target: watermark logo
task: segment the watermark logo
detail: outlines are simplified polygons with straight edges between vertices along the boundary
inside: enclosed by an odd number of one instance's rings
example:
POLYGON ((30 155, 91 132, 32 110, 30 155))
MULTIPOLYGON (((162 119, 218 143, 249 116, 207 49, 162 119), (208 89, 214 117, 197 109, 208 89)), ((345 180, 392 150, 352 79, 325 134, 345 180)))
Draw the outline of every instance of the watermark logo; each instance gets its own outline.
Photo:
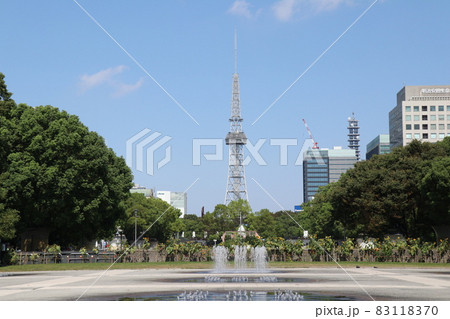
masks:
MULTIPOLYGON (((280 166, 287 166, 288 162, 289 146, 294 147, 298 145, 298 140, 294 138, 275 138, 271 139, 259 139, 254 145, 249 139, 245 145, 243 165, 249 165, 254 160, 258 166, 266 166, 268 165, 261 153, 261 149, 268 140, 271 147, 278 150, 280 166)), ((224 161, 224 139, 217 139, 197 138, 193 139, 192 148, 192 165, 197 166, 201 165, 202 159, 209 161, 224 161)), ((312 158, 319 164, 326 164, 319 149, 314 149, 314 142, 310 139, 305 139, 294 164, 294 166, 303 166, 303 158, 305 154, 310 158, 312 158)))
MULTIPOLYGON (((165 136, 159 132, 146 128, 133 136, 126 141, 126 162, 129 167, 153 176, 155 172, 155 168, 160 169, 171 161, 171 146, 166 144, 173 138, 169 136, 165 136), (159 161, 156 160, 158 154, 159 161), (159 150, 164 147, 165 146, 164 150, 159 150)), ((273 138, 271 139, 258 139, 255 144, 248 140, 244 147, 242 165, 248 166, 253 160, 258 166, 266 166, 269 164, 260 152, 264 145, 269 146, 278 153, 280 166, 288 166, 289 153, 294 152, 297 154, 294 166, 303 166, 304 156, 318 164, 326 164, 319 149, 314 149, 314 145, 311 139, 305 139, 299 153, 298 150, 298 140, 294 138, 273 138)), ((192 141, 192 166, 199 166, 203 163, 210 161, 224 161, 225 157, 224 147, 226 147, 224 139, 218 138, 194 138, 192 141)), ((237 159, 229 157, 230 161, 237 159)))
MULTIPOLYGON (((146 128, 133 136, 126 141, 126 163, 130 168, 134 168, 138 171, 147 173, 149 175, 154 175, 155 157, 155 152, 172 139, 170 136, 164 136, 159 132, 149 130, 151 129, 146 128), (143 164, 145 159, 145 165, 143 164)), ((159 160, 156 164, 158 170, 171 161, 171 147, 169 144, 165 149, 164 159, 159 160)))

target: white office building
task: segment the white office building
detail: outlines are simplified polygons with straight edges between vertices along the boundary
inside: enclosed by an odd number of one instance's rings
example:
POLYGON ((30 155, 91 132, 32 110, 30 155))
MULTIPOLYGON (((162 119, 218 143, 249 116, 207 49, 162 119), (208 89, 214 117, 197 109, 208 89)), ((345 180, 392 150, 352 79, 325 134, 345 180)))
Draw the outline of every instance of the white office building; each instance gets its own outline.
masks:
POLYGON ((430 142, 436 142, 441 140, 450 135, 450 85, 442 86, 406 86, 397 93, 397 105, 389 113, 389 130, 391 149, 398 146, 404 146, 410 143, 414 139, 430 142))
POLYGON ((183 192, 160 191, 159 191, 157 191, 156 196, 166 202, 170 205, 180 210, 182 214, 179 218, 183 218, 185 213, 187 212, 187 193, 183 192))

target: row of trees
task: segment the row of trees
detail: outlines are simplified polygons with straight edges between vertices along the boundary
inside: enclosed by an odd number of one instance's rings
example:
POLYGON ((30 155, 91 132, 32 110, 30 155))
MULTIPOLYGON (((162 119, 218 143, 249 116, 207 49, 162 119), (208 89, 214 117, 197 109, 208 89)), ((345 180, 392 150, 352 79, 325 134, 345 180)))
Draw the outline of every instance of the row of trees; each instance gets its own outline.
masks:
POLYGON ((246 230, 256 231, 258 235, 264 238, 280 237, 287 238, 297 238, 303 235, 303 232, 296 222, 300 219, 300 214, 287 211, 280 211, 272 214, 267 208, 253 213, 248 202, 241 199, 240 200, 231 202, 227 205, 221 204, 216 205, 214 211, 205 213, 203 217, 191 214, 186 214, 182 220, 181 230, 185 232, 186 237, 191 237, 193 232, 198 236, 202 237, 206 231, 208 239, 218 239, 226 231, 235 231, 239 228, 241 218, 246 230))
POLYGON ((312 232, 320 236, 330 235, 338 238, 364 236, 382 237, 386 234, 400 233, 408 237, 420 237, 428 239, 435 239, 436 230, 443 238, 447 237, 450 223, 450 137, 446 137, 443 141, 435 143, 422 142, 415 140, 405 147, 398 147, 389 154, 375 156, 369 160, 357 163, 355 167, 342 175, 338 182, 328 185, 320 190, 313 200, 303 207, 305 211, 301 219, 303 224, 312 232))

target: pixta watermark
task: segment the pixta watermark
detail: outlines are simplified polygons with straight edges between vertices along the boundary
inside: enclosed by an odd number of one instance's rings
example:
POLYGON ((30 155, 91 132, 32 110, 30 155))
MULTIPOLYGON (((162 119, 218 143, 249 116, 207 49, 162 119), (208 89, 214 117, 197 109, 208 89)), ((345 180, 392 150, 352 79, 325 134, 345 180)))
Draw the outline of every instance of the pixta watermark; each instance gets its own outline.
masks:
MULTIPOLYGON (((126 141, 126 162, 129 167, 145 173, 149 175, 154 175, 155 171, 160 169, 169 163, 172 158, 172 149, 171 145, 172 137, 163 134, 146 128, 134 135, 126 141)), ((313 149, 313 143, 311 139, 306 139, 301 142, 301 147, 299 148, 299 140, 295 138, 265 138, 254 141, 248 140, 244 146, 244 157, 242 165, 248 165, 253 161, 260 166, 267 166, 268 163, 261 152, 264 147, 270 147, 273 151, 278 153, 278 161, 277 165, 284 166, 289 166, 289 154, 296 154, 295 166, 302 166, 304 153, 308 151, 310 156, 312 155, 318 164, 325 163, 319 150, 313 149)), ((228 160, 228 152, 224 150, 228 148, 224 139, 214 138, 192 138, 192 166, 199 166, 208 161, 221 161, 228 160)))

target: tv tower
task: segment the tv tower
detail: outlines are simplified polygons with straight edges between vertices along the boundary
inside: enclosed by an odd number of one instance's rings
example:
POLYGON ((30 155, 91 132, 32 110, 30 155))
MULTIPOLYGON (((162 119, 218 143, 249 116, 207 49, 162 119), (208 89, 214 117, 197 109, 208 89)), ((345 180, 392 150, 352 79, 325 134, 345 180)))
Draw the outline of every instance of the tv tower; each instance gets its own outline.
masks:
POLYGON ((246 144, 247 140, 246 136, 242 129, 242 122, 240 102, 239 83, 239 76, 237 72, 237 36, 235 30, 235 71, 233 75, 232 94, 230 125, 230 130, 225 139, 226 145, 229 145, 229 152, 228 175, 225 199, 225 205, 232 201, 243 199, 248 201, 248 197, 246 185, 244 163, 244 145, 246 144))
POLYGON ((359 143, 360 139, 359 128, 359 121, 355 118, 354 113, 352 113, 352 117, 348 117, 348 131, 349 129, 348 138, 348 146, 350 149, 354 149, 356 154, 357 160, 358 162, 360 159, 360 152, 359 147, 360 147, 359 143))

